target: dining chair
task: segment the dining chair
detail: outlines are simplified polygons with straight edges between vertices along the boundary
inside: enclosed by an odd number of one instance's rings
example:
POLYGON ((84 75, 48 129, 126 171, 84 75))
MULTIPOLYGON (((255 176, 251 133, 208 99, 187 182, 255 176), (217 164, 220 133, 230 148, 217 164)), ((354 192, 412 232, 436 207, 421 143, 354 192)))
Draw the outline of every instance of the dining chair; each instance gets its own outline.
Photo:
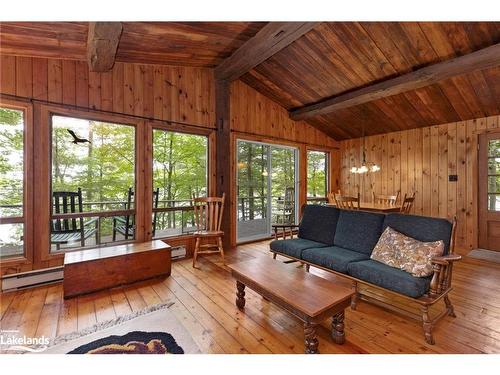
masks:
POLYGON ((222 240, 224 233, 221 229, 221 224, 224 207, 225 193, 220 197, 194 198, 194 217, 197 230, 193 233, 195 240, 195 247, 193 257, 193 267, 196 267, 197 256, 201 254, 210 254, 219 253, 222 258, 223 264, 225 264, 222 240), (206 239, 205 243, 201 244, 201 239, 206 239))
POLYGON ((375 194, 375 192, 372 192, 373 196, 373 202, 376 204, 396 205, 396 203, 399 197, 400 193, 400 191, 398 191, 396 195, 389 195, 375 194))
POLYGON ((359 210, 360 208, 360 193, 358 193, 357 196, 346 196, 338 194, 334 194, 334 199, 336 207, 341 209, 352 210, 359 210))
POLYGON ((407 194, 405 194, 401 207, 400 212, 405 214, 409 214, 413 205, 415 198, 415 191, 411 196, 407 196, 407 194))
POLYGON ((335 203, 335 196, 337 195, 341 195, 341 191, 339 188, 336 193, 332 191, 327 194, 327 200, 329 204, 331 204, 335 203))

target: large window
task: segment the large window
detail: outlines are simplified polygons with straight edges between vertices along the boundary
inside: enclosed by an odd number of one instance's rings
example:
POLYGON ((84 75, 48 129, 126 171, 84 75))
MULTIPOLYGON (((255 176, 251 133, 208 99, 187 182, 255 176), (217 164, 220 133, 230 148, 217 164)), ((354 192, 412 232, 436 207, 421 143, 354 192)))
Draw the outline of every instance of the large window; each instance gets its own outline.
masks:
POLYGON ((0 107, 0 223, 0 258, 24 256, 24 195, 25 191, 24 186, 24 132, 25 128, 24 115, 24 111, 5 107, 0 107))
POLYGON ((307 151, 307 199, 308 203, 322 203, 327 200, 328 188, 328 153, 320 151, 307 151))
POLYGON ((158 238, 188 233, 194 230, 193 197, 203 197, 207 195, 208 162, 208 138, 204 136, 178 133, 161 129, 153 129, 153 237, 158 238))
POLYGON ((54 115, 52 119, 52 184, 51 205, 52 213, 50 242, 52 252, 71 248, 90 247, 117 241, 130 240, 135 238, 135 126, 126 125, 54 115), (121 211, 113 216, 112 211, 121 211))

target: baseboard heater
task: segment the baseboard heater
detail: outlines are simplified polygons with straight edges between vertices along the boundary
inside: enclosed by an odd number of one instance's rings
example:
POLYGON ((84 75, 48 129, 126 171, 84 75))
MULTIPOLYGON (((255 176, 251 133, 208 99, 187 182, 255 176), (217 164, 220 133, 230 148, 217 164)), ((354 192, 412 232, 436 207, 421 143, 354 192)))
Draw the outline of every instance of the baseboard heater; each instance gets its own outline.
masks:
POLYGON ((180 246, 173 246, 171 250, 171 259, 174 260, 178 259, 182 259, 186 257, 186 247, 182 245, 180 246))
POLYGON ((7 275, 2 278, 2 291, 6 291, 17 290, 48 284, 64 280, 63 279, 63 268, 64 267, 60 266, 41 270, 25 272, 11 275, 7 275))

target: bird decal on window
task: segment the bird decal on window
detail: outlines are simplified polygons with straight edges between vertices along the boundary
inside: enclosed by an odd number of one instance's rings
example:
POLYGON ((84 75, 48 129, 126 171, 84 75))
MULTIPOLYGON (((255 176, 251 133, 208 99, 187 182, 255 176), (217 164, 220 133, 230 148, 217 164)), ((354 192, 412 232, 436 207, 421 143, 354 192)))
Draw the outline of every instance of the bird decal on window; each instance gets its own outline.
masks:
POLYGON ((71 142, 75 144, 84 143, 92 143, 87 139, 81 138, 76 135, 75 132, 69 129, 67 129, 67 130, 73 138, 73 142, 71 142))

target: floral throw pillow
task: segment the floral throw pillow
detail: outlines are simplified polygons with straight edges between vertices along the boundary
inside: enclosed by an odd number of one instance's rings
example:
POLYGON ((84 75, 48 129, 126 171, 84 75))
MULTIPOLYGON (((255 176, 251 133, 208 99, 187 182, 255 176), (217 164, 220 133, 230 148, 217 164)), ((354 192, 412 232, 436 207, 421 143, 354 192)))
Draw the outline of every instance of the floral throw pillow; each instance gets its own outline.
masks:
POLYGON ((444 251, 444 244, 443 240, 431 242, 422 242, 407 236, 389 227, 387 227, 379 239, 372 253, 371 258, 372 259, 393 267, 401 269, 411 274, 416 277, 424 277, 432 275, 433 271, 431 261, 433 257, 441 256, 444 251))

